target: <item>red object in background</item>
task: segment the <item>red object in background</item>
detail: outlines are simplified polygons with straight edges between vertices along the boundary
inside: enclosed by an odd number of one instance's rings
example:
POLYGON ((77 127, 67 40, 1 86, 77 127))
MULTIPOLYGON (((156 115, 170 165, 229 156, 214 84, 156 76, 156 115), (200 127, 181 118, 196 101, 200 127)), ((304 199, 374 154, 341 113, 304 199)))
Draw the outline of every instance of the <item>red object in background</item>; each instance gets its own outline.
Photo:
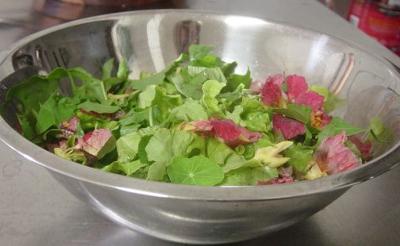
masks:
POLYGON ((400 5, 397 5, 400 1, 386 0, 377 1, 359 0, 353 0, 350 7, 348 18, 351 22, 370 36, 374 37, 377 40, 395 53, 400 56, 400 5))

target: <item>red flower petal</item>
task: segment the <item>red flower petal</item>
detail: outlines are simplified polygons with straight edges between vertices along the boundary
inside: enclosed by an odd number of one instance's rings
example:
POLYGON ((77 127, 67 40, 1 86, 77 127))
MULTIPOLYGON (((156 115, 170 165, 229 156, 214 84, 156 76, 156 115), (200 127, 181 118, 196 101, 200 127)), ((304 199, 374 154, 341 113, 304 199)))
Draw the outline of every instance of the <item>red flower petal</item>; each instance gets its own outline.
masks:
POLYGON ((351 150, 344 145, 347 138, 344 132, 343 133, 330 137, 326 138, 321 144, 315 154, 315 158, 317 163, 322 171, 326 171, 328 174, 332 174, 341 172, 352 169, 360 165, 360 161, 351 150))
POLYGON ((368 140, 364 141, 360 139, 360 137, 353 135, 354 136, 350 136, 349 139, 357 148, 360 152, 362 157, 364 160, 368 160, 371 159, 372 155, 372 145, 371 141, 368 140))
POLYGON ((288 75, 286 79, 287 89, 287 93, 289 101, 294 102, 295 99, 300 95, 308 91, 308 86, 303 76, 293 75, 288 75))
POLYGON ((265 83, 261 91, 261 98, 264 104, 270 106, 275 106, 275 107, 279 106, 282 98, 282 92, 280 86, 279 86, 275 84, 271 81, 269 81, 265 83))
POLYGON ((235 147, 241 144, 256 142, 260 137, 261 139, 261 134, 257 132, 253 132, 246 129, 237 125, 231 120, 222 120, 213 119, 209 120, 194 121, 188 124, 190 125, 185 127, 186 129, 195 131, 206 135, 210 135, 218 138, 225 142, 228 146, 235 147))
POLYGON ((273 129, 278 132, 281 132, 285 139, 291 139, 296 137, 305 133, 305 129, 304 124, 298 121, 288 118, 285 117, 279 114, 275 114, 273 117, 273 129))
POLYGON ((323 106, 324 101, 324 97, 315 92, 309 91, 310 92, 306 92, 299 94, 296 98, 295 96, 294 101, 295 103, 311 107, 314 110, 318 110, 322 108, 323 106))
POLYGON ((226 142, 230 142, 234 141, 240 137, 241 133, 241 132, 239 128, 233 121, 229 120, 212 120, 210 121, 212 128, 213 126, 212 130, 215 136, 219 138, 220 138, 226 142))

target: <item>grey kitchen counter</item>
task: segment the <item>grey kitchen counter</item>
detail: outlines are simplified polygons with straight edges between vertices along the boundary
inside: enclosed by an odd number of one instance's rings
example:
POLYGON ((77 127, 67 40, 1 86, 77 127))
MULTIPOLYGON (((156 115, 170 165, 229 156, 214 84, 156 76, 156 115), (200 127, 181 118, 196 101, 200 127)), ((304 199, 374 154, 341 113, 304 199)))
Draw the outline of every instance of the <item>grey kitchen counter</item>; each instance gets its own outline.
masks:
MULTIPOLYGON (((133 232, 116 225, 92 211, 90 207, 72 196, 48 174, 46 170, 23 159, 3 144, 0 144, 0 245, 44 246, 63 245, 79 246, 84 245, 128 245, 153 246, 176 245, 133 232)), ((374 179, 356 186, 329 206, 303 222, 282 231, 253 240, 232 245, 382 245, 400 245, 400 168, 396 168, 374 179)), ((205 9, 260 17, 270 20, 289 23, 308 28, 349 40, 380 56, 383 56, 400 66, 400 59, 314 0, 262 0, 232 1, 186 1, 186 7, 196 9, 205 9)), ((31 8, 33 0, 0 0, 0 49, 5 50, 9 44, 35 30, 31 8)))

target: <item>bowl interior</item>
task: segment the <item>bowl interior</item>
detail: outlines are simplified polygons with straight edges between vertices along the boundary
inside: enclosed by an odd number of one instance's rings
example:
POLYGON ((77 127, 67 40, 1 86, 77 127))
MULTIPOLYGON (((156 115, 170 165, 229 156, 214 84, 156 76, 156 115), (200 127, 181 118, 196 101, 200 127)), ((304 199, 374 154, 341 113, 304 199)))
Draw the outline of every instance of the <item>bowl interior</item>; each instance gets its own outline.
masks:
MULTIPOLYGON (((128 13, 92 18, 49 29, 23 40, 13 48, 0 66, 1 87, 0 92, 0 101, 4 101, 6 90, 12 85, 27 77, 42 71, 49 71, 58 66, 67 67, 81 66, 97 75, 101 75, 101 65, 112 56, 118 60, 124 58, 132 71, 131 77, 137 77, 140 71, 160 71, 192 43, 206 44, 214 47, 214 51, 226 61, 237 61, 239 65, 236 71, 244 73, 250 67, 253 79, 264 80, 267 75, 276 73, 297 74, 305 76, 308 82, 325 86, 345 100, 346 104, 334 113, 360 127, 367 127, 370 119, 375 116, 380 117, 388 128, 393 130, 394 142, 375 149, 377 156, 391 147, 400 139, 400 109, 399 105, 400 77, 386 62, 354 46, 327 35, 249 17, 231 16, 182 11, 147 11, 135 13, 128 13)), ((9 107, 3 113, 3 118, 15 129, 15 116, 13 107, 9 107)))

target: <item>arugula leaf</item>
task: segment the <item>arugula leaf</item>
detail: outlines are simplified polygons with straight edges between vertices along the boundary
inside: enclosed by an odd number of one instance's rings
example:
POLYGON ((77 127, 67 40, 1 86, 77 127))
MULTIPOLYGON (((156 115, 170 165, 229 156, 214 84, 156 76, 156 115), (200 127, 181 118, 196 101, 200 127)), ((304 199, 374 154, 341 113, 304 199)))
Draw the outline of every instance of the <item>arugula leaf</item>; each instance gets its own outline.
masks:
POLYGON ((219 183, 223 180, 224 176, 223 170, 218 164, 214 162, 202 155, 201 155, 190 158, 178 157, 173 160, 171 164, 167 168, 167 173, 172 183, 182 184, 197 185, 210 186, 215 185, 219 183))
POLYGON ((226 78, 229 78, 230 75, 233 74, 238 64, 234 61, 235 62, 228 63, 224 63, 221 67, 221 69, 226 78))
POLYGON ((178 68, 175 73, 171 73, 168 77, 168 80, 172 82, 180 93, 186 97, 196 99, 200 99, 202 95, 202 84, 207 80, 205 76, 202 74, 198 74, 194 77, 190 76, 187 70, 188 69, 182 69, 178 68))
POLYGON ((112 71, 114 67, 114 58, 110 58, 112 59, 107 60, 104 64, 102 68, 102 79, 103 81, 112 77, 112 71))
POLYGON ((284 156, 289 157, 288 164, 290 165, 296 170, 301 173, 305 174, 307 172, 308 168, 310 165, 313 158, 313 148, 305 146, 301 145, 303 144, 298 143, 293 145, 284 151, 284 156))
POLYGON ((165 78, 165 73, 163 72, 159 72, 142 79, 136 80, 131 80, 130 82, 130 86, 132 89, 143 90, 147 87, 151 85, 157 85, 163 83, 165 78))
POLYGON ((201 59, 210 53, 212 49, 211 47, 203 45, 199 45, 193 44, 189 47, 188 54, 189 52, 189 57, 190 61, 200 60, 201 59))
POLYGON ((118 161, 123 162, 125 162, 133 160, 138 152, 140 142, 142 137, 136 132, 133 132, 122 136, 117 140, 116 145, 117 150, 118 154, 118 161))
POLYGON ((203 104, 207 109, 210 113, 214 113, 220 111, 220 110, 218 106, 219 101, 215 98, 218 96, 222 89, 225 85, 215 80, 208 80, 203 84, 202 88, 203 92, 202 102, 203 104))
POLYGON ((246 73, 247 74, 242 75, 236 74, 232 74, 228 77, 227 82, 227 88, 226 86, 227 91, 233 91, 241 84, 245 85, 244 86, 244 88, 249 88, 252 80, 251 77, 250 70, 248 69, 246 73))
POLYGON ((54 80, 48 80, 47 78, 39 76, 35 76, 23 81, 17 85, 11 88, 7 92, 6 97, 6 101, 16 100, 21 103, 24 111, 38 111, 41 104, 45 102, 49 97, 57 91, 58 87, 58 81, 54 80))
POLYGON ((48 129, 53 126, 57 124, 57 122, 56 117, 54 113, 54 109, 56 108, 56 102, 54 96, 51 96, 42 106, 41 104, 37 117, 36 129, 39 134, 43 133, 48 129))
POLYGON ((277 113, 279 113, 289 118, 291 118, 299 121, 306 124, 310 122, 311 117, 311 113, 312 111, 310 107, 302 105, 294 104, 289 104, 288 103, 287 108, 282 108, 274 109, 273 111, 277 113))
POLYGON ((126 80, 128 77, 129 69, 127 63, 125 59, 122 59, 119 63, 119 64, 117 72, 117 78, 124 80, 126 80))
POLYGON ((353 126, 342 119, 338 117, 333 117, 331 123, 326 126, 325 126, 321 132, 317 135, 318 143, 330 136, 333 136, 338 134, 342 132, 343 131, 348 135, 354 135, 361 132, 365 131, 365 129, 360 128, 353 126))
POLYGON ((263 181, 270 180, 270 179, 278 177, 278 172, 276 168, 273 168, 266 166, 262 167, 258 167, 254 168, 248 167, 240 168, 227 173, 224 180, 220 185, 225 186, 230 186, 251 185, 256 185, 258 181, 263 181))
POLYGON ((82 109, 88 112, 94 112, 102 114, 109 113, 114 113, 121 109, 120 108, 120 107, 111 105, 101 104, 89 101, 86 101, 78 105, 78 108, 82 109))

